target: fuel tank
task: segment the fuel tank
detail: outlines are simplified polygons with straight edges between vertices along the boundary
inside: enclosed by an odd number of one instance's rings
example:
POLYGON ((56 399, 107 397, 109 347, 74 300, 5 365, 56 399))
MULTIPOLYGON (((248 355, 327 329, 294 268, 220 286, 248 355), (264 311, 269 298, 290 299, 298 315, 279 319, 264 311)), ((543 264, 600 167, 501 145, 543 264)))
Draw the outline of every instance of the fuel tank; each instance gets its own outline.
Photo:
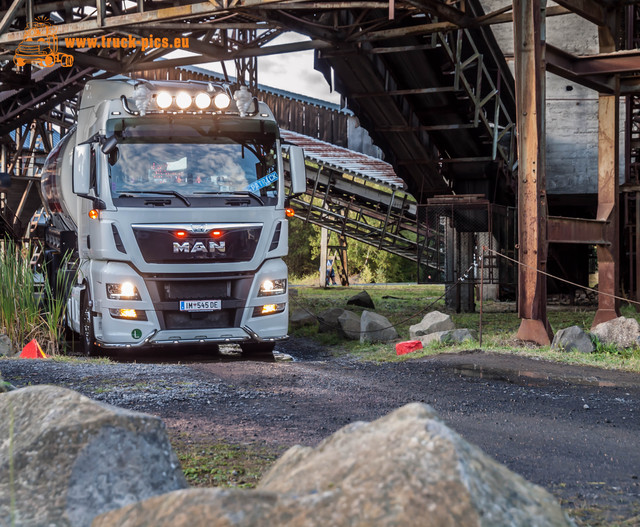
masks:
POLYGON ((76 230, 79 211, 79 197, 72 192, 73 154, 76 133, 75 128, 68 132, 49 154, 43 166, 41 178, 41 187, 45 208, 59 228, 64 228, 68 230, 76 230))

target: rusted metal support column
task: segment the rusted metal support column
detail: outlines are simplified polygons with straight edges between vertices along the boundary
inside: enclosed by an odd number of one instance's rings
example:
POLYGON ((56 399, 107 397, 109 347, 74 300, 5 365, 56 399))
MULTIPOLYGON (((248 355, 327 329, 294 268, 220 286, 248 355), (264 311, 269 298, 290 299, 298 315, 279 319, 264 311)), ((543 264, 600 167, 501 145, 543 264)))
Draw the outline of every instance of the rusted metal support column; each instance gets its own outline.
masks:
POLYGON ((619 118, 619 97, 599 94, 598 189, 598 202, 597 219, 605 222, 604 233, 605 243, 597 246, 599 292, 598 301, 598 309, 594 318, 592 327, 620 316, 619 307, 619 301, 611 295, 617 295, 618 291, 619 256, 618 251, 619 222, 618 218, 619 206, 618 154, 619 150, 618 130, 619 118))
POLYGON ((519 267, 518 311, 522 322, 516 336, 522 340, 532 341, 542 345, 550 344, 552 334, 546 312, 547 293, 546 276, 537 272, 546 268, 547 243, 546 236, 546 188, 544 158, 545 140, 544 119, 545 97, 545 68, 543 58, 543 41, 544 19, 541 10, 541 0, 513 0, 515 72, 518 144, 518 214, 519 236, 519 259, 524 265, 519 267))

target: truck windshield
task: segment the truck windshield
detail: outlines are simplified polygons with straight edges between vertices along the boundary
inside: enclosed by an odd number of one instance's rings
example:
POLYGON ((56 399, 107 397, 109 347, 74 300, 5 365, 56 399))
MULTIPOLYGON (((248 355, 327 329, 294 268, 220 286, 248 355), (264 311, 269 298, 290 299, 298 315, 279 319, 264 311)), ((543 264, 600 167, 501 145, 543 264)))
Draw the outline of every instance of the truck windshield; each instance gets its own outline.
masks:
POLYGON ((167 125, 127 125, 120 134, 116 153, 109 156, 109 172, 111 189, 114 199, 179 193, 183 200, 220 194, 257 196, 256 203, 264 204, 277 201, 277 162, 275 133, 242 133, 235 131, 224 133, 210 126, 167 125))

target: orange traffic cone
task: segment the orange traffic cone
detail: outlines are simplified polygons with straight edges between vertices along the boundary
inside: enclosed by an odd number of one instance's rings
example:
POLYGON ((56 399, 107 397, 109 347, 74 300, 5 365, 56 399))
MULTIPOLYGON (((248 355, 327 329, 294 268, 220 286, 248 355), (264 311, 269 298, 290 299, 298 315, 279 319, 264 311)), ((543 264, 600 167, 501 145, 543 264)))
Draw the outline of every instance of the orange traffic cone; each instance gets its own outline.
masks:
POLYGON ((21 358, 35 359, 48 358, 48 357, 43 351, 36 339, 32 339, 28 344, 24 346, 20 355, 18 356, 21 358))

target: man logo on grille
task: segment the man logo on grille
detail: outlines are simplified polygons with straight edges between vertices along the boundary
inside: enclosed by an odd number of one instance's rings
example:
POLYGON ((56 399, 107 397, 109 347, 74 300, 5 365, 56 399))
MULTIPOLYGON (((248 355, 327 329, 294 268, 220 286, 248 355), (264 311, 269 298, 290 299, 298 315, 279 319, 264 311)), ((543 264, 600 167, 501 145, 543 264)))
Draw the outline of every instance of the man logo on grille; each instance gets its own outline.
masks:
POLYGON ((178 242, 173 242, 173 253, 207 253, 211 254, 215 253, 224 254, 226 249, 224 241, 216 241, 210 240, 206 242, 198 241, 192 243, 187 241, 182 243, 178 242))

